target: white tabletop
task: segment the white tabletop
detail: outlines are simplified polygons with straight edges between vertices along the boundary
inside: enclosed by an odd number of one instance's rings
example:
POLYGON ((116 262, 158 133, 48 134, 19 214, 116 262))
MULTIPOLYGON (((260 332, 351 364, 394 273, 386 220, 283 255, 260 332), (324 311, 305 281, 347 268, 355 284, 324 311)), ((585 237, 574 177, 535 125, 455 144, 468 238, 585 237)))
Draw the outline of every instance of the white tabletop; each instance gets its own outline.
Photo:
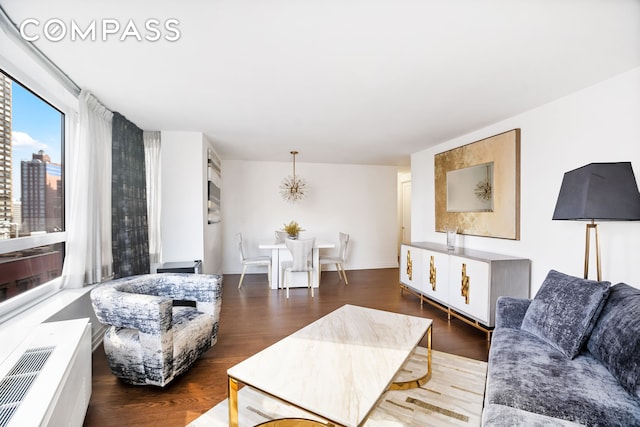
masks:
MULTIPOLYGON (((286 249, 286 246, 284 242, 276 242, 272 241, 270 242, 260 242, 258 246, 260 250, 261 249, 286 249)), ((335 248, 335 244, 327 241, 320 240, 316 240, 314 248, 319 249, 324 249, 335 248)))
POLYGON ((263 391, 336 423, 346 426, 358 426, 364 421, 382 394, 388 387, 397 372, 426 333, 432 322, 428 319, 349 305, 340 308, 229 369, 227 374, 245 384, 263 391))

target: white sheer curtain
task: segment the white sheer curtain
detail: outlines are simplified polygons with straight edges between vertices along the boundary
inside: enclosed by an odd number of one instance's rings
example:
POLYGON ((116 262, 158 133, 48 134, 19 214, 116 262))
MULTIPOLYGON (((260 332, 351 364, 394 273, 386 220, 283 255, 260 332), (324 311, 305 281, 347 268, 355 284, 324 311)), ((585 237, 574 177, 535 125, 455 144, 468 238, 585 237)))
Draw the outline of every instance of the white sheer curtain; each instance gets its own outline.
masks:
POLYGON ((161 134, 159 131, 144 131, 143 136, 145 152, 145 160, 146 182, 147 205, 149 248, 150 263, 153 269, 154 264, 160 263, 162 246, 160 229, 161 225, 161 187, 160 164, 161 134))
POLYGON ((75 136, 70 147, 70 163, 66 169, 70 176, 70 183, 67 194, 70 199, 69 221, 66 226, 67 232, 66 251, 63 269, 63 287, 76 288, 89 284, 98 283, 112 275, 111 196, 111 178, 112 112, 105 108, 90 92, 82 90, 79 96, 79 118, 75 136))

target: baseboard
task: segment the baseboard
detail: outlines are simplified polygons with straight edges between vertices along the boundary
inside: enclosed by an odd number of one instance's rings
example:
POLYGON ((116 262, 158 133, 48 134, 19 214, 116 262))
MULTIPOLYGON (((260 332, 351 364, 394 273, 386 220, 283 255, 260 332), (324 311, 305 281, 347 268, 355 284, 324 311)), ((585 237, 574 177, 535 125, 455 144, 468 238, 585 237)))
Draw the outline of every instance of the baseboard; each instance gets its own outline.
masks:
POLYGON ((103 340, 104 336, 104 334, 108 328, 109 327, 105 325, 101 325, 98 327, 94 327, 94 330, 92 334, 92 343, 91 341, 92 347, 92 352, 96 350, 99 347, 103 340))

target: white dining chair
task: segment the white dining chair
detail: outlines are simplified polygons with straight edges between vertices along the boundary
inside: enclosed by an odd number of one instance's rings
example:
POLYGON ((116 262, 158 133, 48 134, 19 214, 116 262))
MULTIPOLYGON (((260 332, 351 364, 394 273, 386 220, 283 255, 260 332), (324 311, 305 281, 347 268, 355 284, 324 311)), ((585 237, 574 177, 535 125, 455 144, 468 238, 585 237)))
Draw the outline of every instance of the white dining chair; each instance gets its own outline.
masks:
POLYGON ((308 286, 311 290, 311 296, 314 297, 314 291, 311 278, 313 269, 313 266, 311 258, 313 248, 315 244, 315 238, 308 239, 286 239, 285 244, 293 256, 291 261, 285 261, 281 262, 281 269, 283 280, 283 284, 286 289, 286 298, 289 298, 289 288, 291 280, 291 276, 293 272, 307 272, 307 276, 308 286))
POLYGON ((238 289, 240 289, 242 285, 243 280, 246 270, 247 266, 267 266, 268 282, 271 287, 271 263, 272 265, 271 257, 267 256, 246 257, 244 250, 242 237, 241 233, 237 233, 237 241, 239 252, 240 257, 243 268, 239 282, 238 289))
POLYGON ((283 231, 275 231, 275 238, 277 243, 284 243, 286 239, 288 236, 287 232, 283 231))
POLYGON ((344 268, 344 264, 346 261, 346 254, 350 235, 345 233, 339 232, 339 240, 340 244, 338 256, 326 256, 320 255, 319 259, 320 269, 324 265, 328 265, 335 264, 337 269, 340 281, 344 276, 345 284, 346 286, 348 283, 346 272, 344 268))

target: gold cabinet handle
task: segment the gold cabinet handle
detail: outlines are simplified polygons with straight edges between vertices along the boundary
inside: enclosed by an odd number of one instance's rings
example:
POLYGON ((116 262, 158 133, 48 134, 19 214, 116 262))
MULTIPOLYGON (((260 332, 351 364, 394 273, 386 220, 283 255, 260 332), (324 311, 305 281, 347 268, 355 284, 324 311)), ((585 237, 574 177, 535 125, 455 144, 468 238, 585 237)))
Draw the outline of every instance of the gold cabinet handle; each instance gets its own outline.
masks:
POLYGON ((430 265, 429 269, 430 273, 429 277, 429 281, 432 286, 432 290, 435 291, 436 289, 436 270, 434 262, 434 256, 430 256, 430 265))
POLYGON ((411 251, 409 250, 407 251, 406 274, 408 275, 408 279, 411 280, 412 280, 412 266, 411 251))
POLYGON ((462 295, 465 299, 465 304, 469 304, 469 292, 470 278, 466 273, 466 265, 464 262, 462 265, 461 293, 461 297, 462 295))

